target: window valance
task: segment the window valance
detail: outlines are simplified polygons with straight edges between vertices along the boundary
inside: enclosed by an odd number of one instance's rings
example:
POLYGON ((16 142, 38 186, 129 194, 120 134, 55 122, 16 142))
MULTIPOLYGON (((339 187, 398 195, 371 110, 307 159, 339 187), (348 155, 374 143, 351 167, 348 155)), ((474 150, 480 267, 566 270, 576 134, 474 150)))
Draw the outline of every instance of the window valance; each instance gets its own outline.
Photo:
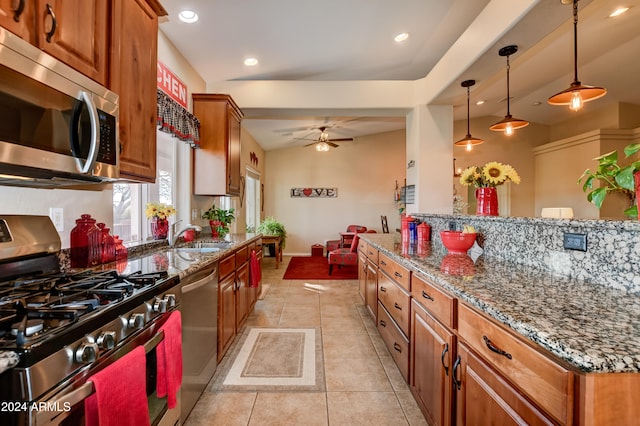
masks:
POLYGON ((188 143, 194 148, 199 148, 199 128, 200 124, 198 119, 183 107, 173 100, 161 90, 157 88, 157 123, 159 130, 168 133, 182 141, 188 143))

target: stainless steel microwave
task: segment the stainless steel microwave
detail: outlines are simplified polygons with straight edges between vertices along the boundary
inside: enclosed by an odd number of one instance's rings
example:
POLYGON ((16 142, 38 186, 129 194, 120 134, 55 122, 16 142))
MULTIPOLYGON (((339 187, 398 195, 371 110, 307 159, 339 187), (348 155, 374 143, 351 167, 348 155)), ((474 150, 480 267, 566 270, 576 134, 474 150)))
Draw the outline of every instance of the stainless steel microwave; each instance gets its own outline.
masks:
POLYGON ((118 96, 104 87, 11 33, 0 27, 0 185, 13 185, 35 187, 53 187, 106 182, 119 179, 118 112, 118 96))

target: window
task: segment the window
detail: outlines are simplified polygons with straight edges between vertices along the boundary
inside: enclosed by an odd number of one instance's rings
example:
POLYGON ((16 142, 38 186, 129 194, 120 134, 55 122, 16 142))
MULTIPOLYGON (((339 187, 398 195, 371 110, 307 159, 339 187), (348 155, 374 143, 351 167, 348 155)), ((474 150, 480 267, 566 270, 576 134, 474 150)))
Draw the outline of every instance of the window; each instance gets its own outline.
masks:
POLYGON ((245 198, 246 196, 246 223, 247 231, 251 232, 255 232, 256 227, 260 224, 260 208, 261 202, 260 195, 260 178, 259 174, 247 168, 246 173, 245 198))
POLYGON ((175 181, 177 141, 168 134, 157 131, 157 172, 155 184, 113 184, 113 233, 121 238, 126 242, 146 240, 149 234, 149 222, 145 215, 145 207, 147 202, 158 202, 175 205, 175 181))

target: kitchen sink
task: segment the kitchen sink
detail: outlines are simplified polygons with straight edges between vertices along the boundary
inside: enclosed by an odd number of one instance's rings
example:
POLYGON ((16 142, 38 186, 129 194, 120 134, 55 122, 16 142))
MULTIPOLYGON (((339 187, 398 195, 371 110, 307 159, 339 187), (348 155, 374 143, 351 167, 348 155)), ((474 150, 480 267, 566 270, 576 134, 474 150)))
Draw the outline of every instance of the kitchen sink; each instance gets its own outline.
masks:
POLYGON ((177 251, 180 252, 203 253, 208 253, 217 252, 222 250, 222 248, 218 247, 210 247, 206 246, 208 247, 182 247, 172 248, 171 250, 177 251))
POLYGON ((229 248, 234 243, 232 242, 195 242, 189 247, 196 249, 204 250, 213 249, 221 250, 229 248))

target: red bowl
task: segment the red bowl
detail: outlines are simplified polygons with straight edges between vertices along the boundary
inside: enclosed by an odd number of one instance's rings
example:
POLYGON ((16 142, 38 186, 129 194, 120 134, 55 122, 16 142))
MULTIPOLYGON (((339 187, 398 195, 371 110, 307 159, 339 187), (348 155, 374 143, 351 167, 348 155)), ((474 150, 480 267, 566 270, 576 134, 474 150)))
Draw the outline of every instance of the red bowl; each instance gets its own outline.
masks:
POLYGON ((463 233, 460 231, 440 231, 441 240, 450 253, 458 253, 465 254, 473 245, 476 239, 477 233, 463 233))

